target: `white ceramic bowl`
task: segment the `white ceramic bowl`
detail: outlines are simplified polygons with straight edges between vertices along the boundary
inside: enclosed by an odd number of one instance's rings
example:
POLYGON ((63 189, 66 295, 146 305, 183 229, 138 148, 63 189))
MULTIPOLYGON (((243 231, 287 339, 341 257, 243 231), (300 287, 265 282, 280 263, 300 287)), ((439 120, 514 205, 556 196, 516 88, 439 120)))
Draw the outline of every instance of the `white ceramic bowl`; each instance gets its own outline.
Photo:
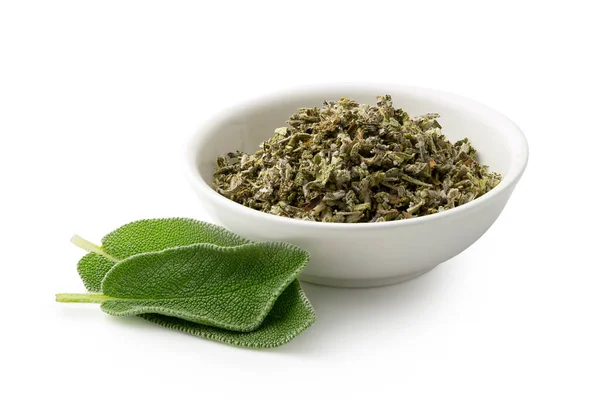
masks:
POLYGON ((309 251, 312 259, 300 278, 305 281, 325 285, 347 287, 367 287, 391 284, 414 278, 465 250, 486 232, 500 214, 526 167, 528 155, 528 145, 520 129, 506 117, 484 105, 460 96, 428 89, 386 84, 338 84, 326 86, 311 86, 274 94, 227 110, 204 125, 188 145, 187 154, 189 178, 202 203, 215 219, 229 229, 253 241, 284 241, 295 244, 309 251), (285 125, 285 121, 300 107, 320 106, 324 100, 336 100, 342 97, 351 98, 361 103, 374 104, 376 95, 391 94, 396 108, 404 108, 412 117, 433 111, 441 114, 442 131, 451 142, 468 137, 478 151, 480 161, 504 176, 502 182, 490 192, 467 204, 441 213, 408 220, 374 223, 347 224, 306 221, 272 215, 248 208, 219 195, 210 186, 217 156, 235 150, 255 153, 260 143, 273 136, 275 128, 285 125))

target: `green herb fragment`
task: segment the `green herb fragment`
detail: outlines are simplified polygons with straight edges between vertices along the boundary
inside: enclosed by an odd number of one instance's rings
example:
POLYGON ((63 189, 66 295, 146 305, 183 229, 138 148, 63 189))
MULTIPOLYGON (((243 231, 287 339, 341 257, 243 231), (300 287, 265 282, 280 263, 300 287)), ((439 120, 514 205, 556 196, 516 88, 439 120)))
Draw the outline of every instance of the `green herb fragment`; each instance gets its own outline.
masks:
MULTIPOLYGON (((74 237, 73 242, 86 250, 96 252, 85 255, 78 264, 78 271, 87 288, 95 292, 101 292, 103 279, 117 264, 118 259, 115 254, 122 258, 126 258, 153 252, 201 243, 207 243, 232 247, 250 243, 249 241, 219 226, 191 219, 169 218, 136 221, 119 228, 105 236, 102 241, 103 246, 96 246, 78 237, 74 237)), ((176 317, 154 313, 143 313, 138 316, 162 326, 219 342, 242 347, 258 348, 275 347, 287 343, 315 322, 315 314, 298 281, 294 279, 277 299, 259 327, 250 332, 241 332, 195 323, 176 317)), ((69 301, 104 302, 108 304, 107 294, 89 293, 68 298, 69 301)), ((225 275, 214 272, 213 281, 225 275)), ((236 273, 243 273, 242 269, 236 273)))
POLYGON ((466 138, 453 144, 446 139, 437 120, 438 114, 428 114, 411 119, 403 109, 394 109, 390 95, 377 96, 376 107, 343 98, 336 102, 325 101, 321 108, 300 108, 287 122, 288 126, 276 129, 275 136, 263 143, 255 154, 248 154, 240 151, 228 153, 217 158, 212 187, 222 195, 245 206, 271 214, 307 220, 329 222, 377 222, 398 220, 433 214, 465 204, 493 189, 501 180, 501 174, 488 171, 488 167, 478 162, 475 150, 466 138))

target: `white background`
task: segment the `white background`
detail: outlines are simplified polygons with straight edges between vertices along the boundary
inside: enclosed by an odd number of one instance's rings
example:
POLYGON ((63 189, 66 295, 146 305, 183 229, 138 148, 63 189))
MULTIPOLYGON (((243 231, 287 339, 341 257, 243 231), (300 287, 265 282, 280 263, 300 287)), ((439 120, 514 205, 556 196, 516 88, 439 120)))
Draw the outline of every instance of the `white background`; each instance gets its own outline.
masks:
POLYGON ((599 111, 598 12, 591 7, 595 2, 460 1, 254 2, 4 1, 0 2, 0 146, 2 270, 1 374, 0 397, 10 399, 30 397, 71 399, 122 398, 322 398, 599 399, 600 348, 598 247, 599 111), (54 293, 82 291, 75 264, 83 252, 68 242, 73 232, 98 242, 105 233, 129 221, 151 217, 184 216, 209 220, 182 175, 182 146, 203 120, 226 106, 283 87, 335 81, 369 81, 411 84, 455 92, 488 104, 514 120, 525 131, 531 150, 529 166, 502 215, 488 232, 470 249, 414 281, 381 289, 345 290, 304 285, 318 315, 318 323, 285 347, 266 351, 243 350, 173 332, 135 318, 116 318, 103 314, 96 305, 67 305, 54 303, 54 293))

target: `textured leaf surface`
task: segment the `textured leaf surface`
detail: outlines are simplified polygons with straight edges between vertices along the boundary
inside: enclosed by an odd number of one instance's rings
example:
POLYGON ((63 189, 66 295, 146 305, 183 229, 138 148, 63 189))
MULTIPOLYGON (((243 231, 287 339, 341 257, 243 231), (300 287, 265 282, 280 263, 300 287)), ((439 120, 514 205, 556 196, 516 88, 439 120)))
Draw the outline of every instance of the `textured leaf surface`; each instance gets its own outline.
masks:
POLYGON ((165 327, 187 333, 196 336, 240 347, 259 348, 267 348, 280 346, 289 342, 313 324, 316 317, 313 309, 303 292, 299 283, 296 279, 284 291, 274 305, 272 309, 258 329, 248 332, 234 332, 214 327, 198 324, 173 317, 156 314, 141 314, 140 317, 165 327))
POLYGON ((92 253, 88 253, 80 259, 77 266, 78 272, 87 290, 94 292, 101 292, 101 283, 107 273, 116 263, 98 254, 92 253))
MULTIPOLYGON (((125 225, 107 234, 102 240, 102 249, 112 256, 118 259, 124 259, 137 254, 148 252, 159 251, 174 247, 183 246, 200 243, 208 243, 220 246, 230 247, 249 243, 249 241, 219 226, 205 222, 184 218, 169 218, 165 219, 150 219, 136 221, 125 225)), ((97 254, 91 253, 83 257, 78 264, 78 272, 87 290, 100 292, 102 279, 115 263, 97 254)))
MULTIPOLYGON (((314 310, 305 295, 299 282, 295 279, 277 300, 263 322, 256 330, 249 332, 237 332, 191 322, 179 318, 157 314, 139 314, 140 317, 165 327, 200 337, 236 346, 252 348, 266 348, 279 346, 288 342, 312 325, 316 318, 314 310)), ((108 253, 114 249, 124 258, 140 253, 164 250, 173 247, 183 246, 196 243, 210 243, 222 246, 234 246, 250 243, 245 239, 214 224, 183 218, 170 218, 135 221, 111 232, 102 240, 104 250, 108 253), (144 243, 146 238, 151 238, 148 245, 144 243), (152 238, 156 236, 165 236, 161 239, 152 238)), ((94 292, 101 292, 101 281, 116 263, 98 254, 89 253, 78 262, 78 271, 87 289, 94 292)))
POLYGON ((299 274, 309 261, 308 253, 298 247, 284 243, 254 243, 233 247, 221 247, 209 244, 199 244, 169 249, 159 252, 145 253, 130 257, 116 264, 107 274, 102 283, 102 293, 114 299, 102 302, 102 310, 114 316, 136 315, 142 313, 157 313, 176 317, 197 323, 238 331, 250 331, 258 327, 283 291, 299 274))

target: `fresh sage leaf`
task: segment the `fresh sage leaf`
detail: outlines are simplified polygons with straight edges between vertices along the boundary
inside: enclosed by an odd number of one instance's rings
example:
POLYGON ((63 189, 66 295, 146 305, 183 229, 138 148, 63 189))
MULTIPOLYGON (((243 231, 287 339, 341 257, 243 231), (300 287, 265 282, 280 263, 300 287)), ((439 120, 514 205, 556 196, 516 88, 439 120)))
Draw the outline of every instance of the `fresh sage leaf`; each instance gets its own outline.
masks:
POLYGON ((255 348, 266 348, 277 347, 287 343, 312 325, 315 320, 315 313, 310 303, 302 290, 299 281, 295 280, 286 288, 260 326, 256 330, 248 332, 235 332, 209 326, 194 323, 177 318, 156 314, 141 314, 140 317, 162 326, 196 336, 240 347, 255 348))
MULTIPOLYGON (((119 259, 116 254, 123 259, 137 254, 197 243, 210 243, 222 246, 235 246, 249 243, 249 241, 221 227, 205 222, 182 218, 169 218, 167 219, 151 219, 136 221, 123 226, 105 236, 102 240, 102 246, 98 246, 76 236, 72 239, 75 244, 89 251, 78 263, 78 271, 87 289, 93 292, 100 292, 102 280, 119 259)), ((161 326, 211 340, 235 346, 250 348, 265 348, 281 346, 293 339, 313 324, 316 319, 314 309, 306 297, 299 282, 295 280, 283 291, 262 323, 256 330, 249 332, 237 332, 191 322, 179 318, 153 313, 145 313, 138 316, 161 326)))
POLYGON ((106 275, 101 285, 102 294, 58 294, 56 300, 67 302, 98 302, 106 313, 117 316, 137 315, 144 313, 156 313, 179 318, 192 322, 230 330, 247 332, 258 328, 281 294, 306 266, 309 260, 308 252, 287 243, 252 243, 234 247, 221 247, 209 244, 197 244, 135 255, 116 263, 106 275))
POLYGON ((91 252, 82 258, 78 264, 78 272, 88 291, 98 292, 101 290, 101 283, 105 275, 112 267, 116 261, 141 253, 165 250, 169 248, 200 243, 207 243, 227 247, 245 244, 251 242, 219 226, 205 222, 186 218, 166 218, 164 219, 149 219, 136 221, 122 226, 106 235, 102 240, 102 245, 98 247, 76 236, 72 239, 75 244, 91 252))

